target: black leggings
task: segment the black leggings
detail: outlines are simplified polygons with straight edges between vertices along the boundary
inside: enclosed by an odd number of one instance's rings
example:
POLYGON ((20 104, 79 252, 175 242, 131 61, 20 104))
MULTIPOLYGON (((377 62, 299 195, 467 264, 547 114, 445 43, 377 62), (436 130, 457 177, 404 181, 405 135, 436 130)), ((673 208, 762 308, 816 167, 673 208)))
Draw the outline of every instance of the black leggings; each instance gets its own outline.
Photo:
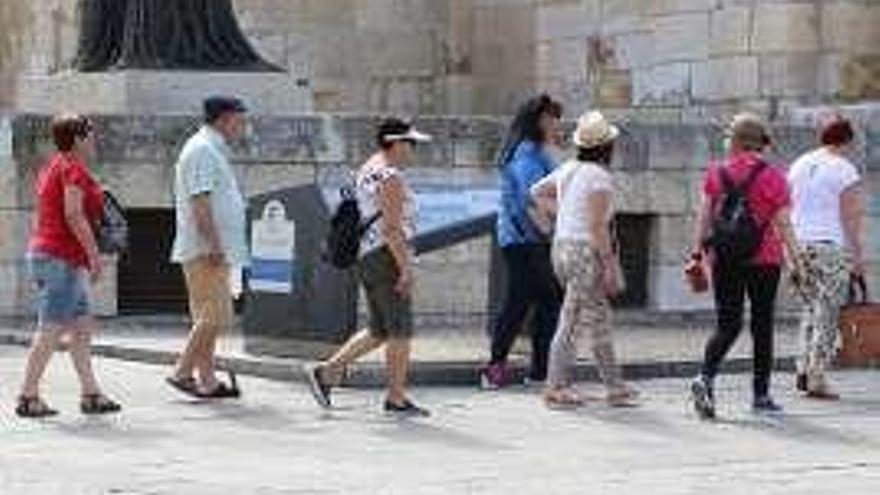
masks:
POLYGON ((710 379, 715 377, 724 358, 736 340, 742 329, 745 297, 748 297, 751 305, 751 331, 753 342, 754 375, 753 388, 755 396, 765 396, 769 392, 770 378, 773 365, 774 312, 781 271, 778 266, 745 266, 731 267, 716 263, 713 269, 713 284, 717 318, 717 329, 707 345, 702 370, 703 375, 710 379))
POLYGON ((502 307, 494 325, 491 337, 491 363, 496 364, 505 362, 530 308, 534 307, 534 327, 532 333, 532 353, 530 379, 541 380, 546 379, 549 348, 556 330, 563 292, 554 274, 548 244, 523 244, 504 247, 502 253, 507 275, 506 293, 502 307))

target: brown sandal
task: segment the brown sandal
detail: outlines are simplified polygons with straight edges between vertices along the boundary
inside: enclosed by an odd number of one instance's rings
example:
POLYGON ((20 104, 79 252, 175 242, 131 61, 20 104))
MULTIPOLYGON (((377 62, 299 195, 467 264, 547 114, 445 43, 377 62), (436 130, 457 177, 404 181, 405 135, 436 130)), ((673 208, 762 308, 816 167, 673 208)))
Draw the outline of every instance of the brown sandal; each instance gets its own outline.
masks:
POLYGON ((837 393, 830 391, 826 389, 816 389, 814 390, 807 390, 805 394, 805 398, 811 399, 827 401, 839 401, 841 397, 837 393))
POLYGON ((606 400, 611 407, 618 408, 629 408, 638 407, 640 394, 636 390, 626 387, 618 391, 608 393, 606 400))
POLYGON ((166 382, 176 390, 186 395, 193 397, 198 397, 198 385, 196 380, 192 377, 184 378, 170 376, 166 378, 166 382))
POLYGON ((41 418, 54 416, 58 414, 58 411, 51 408, 39 397, 30 397, 20 396, 15 411, 17 416, 24 418, 41 418))
POLYGON ((211 391, 198 391, 196 395, 200 398, 205 399, 214 399, 237 398, 241 397, 241 392, 237 383, 237 376, 231 371, 227 371, 230 382, 229 386, 222 382, 218 382, 216 386, 211 391))
POLYGON ((546 406, 551 409, 573 409, 581 407, 586 403, 585 399, 573 391, 565 389, 550 389, 544 392, 543 397, 546 406))
POLYGON ((102 394, 88 394, 82 396, 80 407, 82 413, 88 415, 99 415, 119 412, 122 408, 121 405, 110 399, 102 394))

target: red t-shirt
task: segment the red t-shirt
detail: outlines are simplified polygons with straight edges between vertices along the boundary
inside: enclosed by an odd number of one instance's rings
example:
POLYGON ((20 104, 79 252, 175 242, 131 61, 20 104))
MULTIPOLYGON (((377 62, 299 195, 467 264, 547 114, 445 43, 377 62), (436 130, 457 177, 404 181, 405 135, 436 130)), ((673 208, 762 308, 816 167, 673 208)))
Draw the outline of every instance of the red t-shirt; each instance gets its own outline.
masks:
MULTIPOLYGON (((786 178, 777 166, 769 165, 757 176, 748 193, 749 203, 759 225, 767 225, 763 242, 755 256, 754 264, 776 266, 781 265, 784 260, 784 250, 780 236, 771 222, 780 209, 789 206, 791 202, 789 189, 786 178)), ((731 157, 723 164, 713 164, 706 174, 702 190, 712 201, 713 211, 718 207, 718 203, 723 193, 723 187, 720 168, 725 167, 731 179, 736 183, 746 180, 751 170, 762 162, 758 155, 751 153, 740 153, 731 157)))
POLYGON ((83 161, 71 154, 55 153, 41 170, 36 181, 36 215, 29 247, 31 251, 43 253, 70 263, 78 267, 85 267, 88 263, 86 251, 80 244, 66 221, 64 207, 64 190, 67 185, 77 187, 82 191, 84 200, 83 211, 93 228, 98 226, 103 213, 103 193, 101 188, 92 176, 83 161))

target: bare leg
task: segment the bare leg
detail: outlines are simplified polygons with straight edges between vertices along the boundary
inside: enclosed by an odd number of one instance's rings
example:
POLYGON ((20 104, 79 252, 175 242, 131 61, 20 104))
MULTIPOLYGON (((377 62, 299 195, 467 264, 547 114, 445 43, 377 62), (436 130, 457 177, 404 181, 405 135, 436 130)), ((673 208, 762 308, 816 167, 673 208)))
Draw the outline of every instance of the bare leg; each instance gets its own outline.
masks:
POLYGON ((39 328, 33 338, 31 349, 27 361, 24 381, 21 390, 21 395, 25 397, 35 397, 39 396, 39 385, 48 364, 57 346, 62 330, 59 326, 53 325, 46 325, 39 328))
POLYGON ((101 391, 93 371, 91 351, 91 341, 92 331, 95 327, 95 323, 93 319, 89 318, 80 318, 71 328, 71 336, 69 352, 75 369, 81 384, 81 392, 83 396, 90 395, 100 395, 101 391))
POLYGON ((389 339, 386 348, 386 364, 388 375, 388 393, 387 400, 395 404, 403 404, 407 399, 406 393, 409 367, 411 345, 409 339, 389 339))
POLYGON ((337 383, 340 379, 345 367, 349 365, 365 355, 375 350, 383 344, 383 340, 372 336, 368 330, 364 329, 354 335, 332 356, 322 364, 322 377, 330 383, 337 383))
POLYGON ((219 329, 215 327, 207 327, 202 338, 202 347, 199 351, 198 356, 197 366, 200 384, 207 390, 211 390, 217 386, 215 354, 219 329))
POLYGON ((204 346, 204 336, 198 325, 193 325, 188 340, 184 349, 180 356, 176 366, 175 377, 179 379, 188 379, 192 377, 200 356, 200 351, 204 346))

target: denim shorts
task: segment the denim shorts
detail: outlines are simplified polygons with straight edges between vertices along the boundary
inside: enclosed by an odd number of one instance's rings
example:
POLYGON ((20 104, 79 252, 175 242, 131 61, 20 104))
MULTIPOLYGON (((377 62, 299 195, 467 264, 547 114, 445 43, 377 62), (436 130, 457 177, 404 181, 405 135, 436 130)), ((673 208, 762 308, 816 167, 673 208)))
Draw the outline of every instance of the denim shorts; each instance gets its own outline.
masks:
POLYGON ((43 253, 29 253, 28 258, 28 264, 31 279, 37 290, 36 310, 40 324, 68 324, 79 318, 89 315, 89 297, 87 285, 87 275, 85 270, 74 266, 67 262, 43 253))

